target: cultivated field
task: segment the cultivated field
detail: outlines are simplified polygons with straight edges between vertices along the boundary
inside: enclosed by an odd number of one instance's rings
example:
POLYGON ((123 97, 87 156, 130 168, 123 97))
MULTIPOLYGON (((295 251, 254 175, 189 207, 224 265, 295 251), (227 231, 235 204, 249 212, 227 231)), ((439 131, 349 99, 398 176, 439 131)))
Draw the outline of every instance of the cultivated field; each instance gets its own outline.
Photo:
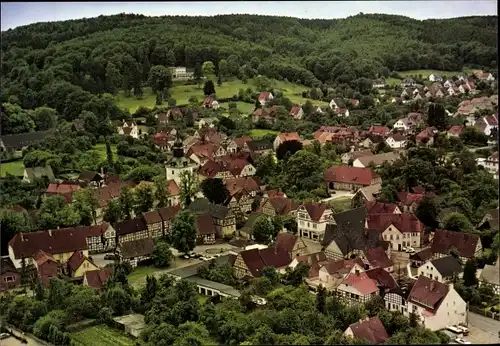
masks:
POLYGON ((78 346, 135 346, 135 341, 124 334, 124 333, 106 326, 99 325, 84 329, 77 332, 71 333, 71 337, 73 342, 78 346))

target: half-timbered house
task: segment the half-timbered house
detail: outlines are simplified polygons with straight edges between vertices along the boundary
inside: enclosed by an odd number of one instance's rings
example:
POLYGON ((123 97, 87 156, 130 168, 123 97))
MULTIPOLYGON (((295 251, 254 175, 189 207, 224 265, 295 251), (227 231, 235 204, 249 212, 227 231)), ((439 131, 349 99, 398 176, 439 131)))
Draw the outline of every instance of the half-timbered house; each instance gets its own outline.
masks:
POLYGON ((141 216, 132 219, 121 222, 119 222, 116 226, 117 243, 124 243, 130 241, 135 241, 141 239, 149 238, 149 234, 148 229, 143 217, 141 216))
POLYGON ((164 235, 163 230, 163 221, 158 211, 154 210, 149 212, 142 213, 142 215, 145 221, 147 228, 148 232, 148 236, 152 239, 156 239, 160 238, 164 235))

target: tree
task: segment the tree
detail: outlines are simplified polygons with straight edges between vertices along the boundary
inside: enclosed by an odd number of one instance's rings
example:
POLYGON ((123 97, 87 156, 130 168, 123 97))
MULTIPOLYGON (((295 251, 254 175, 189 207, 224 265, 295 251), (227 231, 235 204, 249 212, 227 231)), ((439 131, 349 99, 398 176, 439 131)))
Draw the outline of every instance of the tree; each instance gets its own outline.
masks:
POLYGON ((157 201, 158 201, 156 207, 157 208, 161 208, 166 207, 169 203, 170 193, 168 183, 164 177, 160 176, 154 178, 154 196, 157 201))
POLYGON ((171 108, 176 106, 176 102, 178 102, 173 98, 169 98, 167 102, 168 102, 168 106, 171 108))
POLYGON ((122 212, 121 205, 119 201, 120 200, 110 200, 105 208, 103 216, 103 220, 111 224, 112 225, 116 225, 116 223, 122 220, 122 212))
POLYGON ((215 65, 210 61, 205 61, 202 65, 202 70, 204 75, 207 76, 211 75, 215 73, 215 65))
POLYGON ((305 104, 304 104, 302 108, 303 108, 304 114, 307 116, 311 116, 315 111, 315 109, 311 101, 309 100, 307 100, 305 104))
POLYGON ((6 103, 2 103, 0 118, 1 121, 0 126, 2 129, 2 135, 9 134, 17 134, 21 133, 30 132, 35 129, 35 122, 31 118, 28 112, 20 107, 18 104, 6 103))
POLYGON ((0 234, 1 238, 1 250, 0 248, 2 254, 8 254, 8 242, 18 233, 31 231, 32 227, 28 214, 25 212, 15 212, 5 209, 0 211, 0 226, 1 230, 0 234))
POLYGON ((207 80, 209 81, 206 81, 203 88, 204 92, 204 95, 208 96, 216 93, 214 84, 213 83, 211 80, 207 80))
POLYGON ((269 217, 265 216, 259 216, 256 220, 252 228, 252 234, 256 242, 266 244, 276 237, 276 233, 273 225, 269 217))
POLYGON ((196 96, 195 95, 191 95, 189 98, 189 103, 194 104, 198 105, 196 104, 198 104, 198 100, 196 96))
POLYGON ((325 314, 325 307, 326 297, 327 293, 325 288, 321 285, 319 286, 316 298, 316 307, 317 311, 323 314, 324 312, 325 314))
POLYGON ((224 183, 222 179, 218 178, 210 178, 203 180, 200 184, 200 188, 204 195, 211 203, 218 204, 222 204, 226 202, 229 196, 229 193, 225 183, 224 183))
POLYGON ((123 187, 120 192, 119 203, 122 213, 124 219, 127 220, 131 218, 131 214, 133 209, 133 195, 129 187, 123 187))
POLYGON ((69 227, 78 225, 80 223, 81 217, 78 211, 71 205, 66 203, 62 196, 51 196, 44 199, 40 207, 39 219, 40 229, 54 229, 58 227, 69 227))
POLYGON ((202 68, 200 63, 196 63, 194 70, 193 76, 196 81, 198 83, 198 87, 203 75, 203 73, 202 68))
POLYGON ((52 108, 44 106, 45 107, 39 107, 35 109, 35 110, 31 112, 31 116, 35 123, 37 131, 41 131, 50 129, 56 127, 58 119, 57 111, 52 108))
POLYGON ((477 279, 476 275, 477 269, 476 261, 474 259, 470 259, 465 263, 464 268, 463 278, 465 286, 469 287, 477 285, 477 279))
POLYGON ((149 184, 140 183, 133 191, 134 211, 136 215, 152 210, 154 203, 153 187, 149 184))
POLYGON ((230 73, 228 63, 226 59, 221 59, 219 62, 219 75, 222 77, 228 76, 230 73))
POLYGON ((217 79, 217 85, 220 87, 222 84, 222 78, 220 72, 217 79))
POLYGON ((163 102, 163 98, 161 94, 157 94, 156 97, 156 99, 155 104, 157 105, 161 105, 163 102))
POLYGON ((160 93, 166 88, 170 88, 172 85, 172 77, 171 73, 167 68, 163 66, 158 65, 152 67, 149 73, 148 83, 152 89, 156 93, 160 93))
POLYGON ((167 243, 162 241, 158 241, 155 245, 153 249, 152 256, 153 261, 155 266, 159 268, 165 268, 169 267, 173 259, 173 255, 167 243))
POLYGON ((375 316, 382 312, 383 311, 385 311, 385 303, 384 299, 380 296, 376 295, 378 296, 375 296, 367 302, 365 304, 365 308, 368 313, 369 317, 375 316))
POLYGON ((447 122, 445 109, 443 105, 434 103, 431 103, 428 108, 428 125, 432 127, 436 127, 438 130, 442 131, 446 128, 447 122))
POLYGON ((296 140, 290 140, 288 141, 282 142, 278 147, 276 151, 276 155, 278 159, 278 160, 282 160, 286 158, 287 156, 291 156, 298 152, 298 151, 303 149, 303 146, 301 142, 296 140))
POLYGON ((111 308, 117 315, 122 315, 126 313, 130 309, 131 303, 131 298, 129 294, 123 288, 119 286, 115 286, 107 290, 106 295, 105 301, 107 306, 111 308))
POLYGON ((177 249, 179 252, 186 253, 193 250, 196 244, 197 231, 195 225, 195 217, 191 212, 187 210, 183 210, 177 214, 172 224, 172 232, 171 234, 173 247, 177 249))
POLYGON ((99 207, 99 203, 94 189, 86 188, 81 190, 75 191, 73 194, 73 206, 79 211, 81 219, 90 217, 92 222, 96 225, 97 219, 97 211, 99 207))
POLYGON ((308 277, 310 266, 304 263, 300 263, 293 269, 287 266, 286 271, 284 277, 284 281, 285 281, 287 285, 291 285, 297 287, 301 284, 303 283, 304 279, 308 277))
POLYGON ((193 172, 183 171, 180 175, 181 179, 180 190, 180 194, 182 203, 184 203, 185 207, 190 206, 192 199, 196 194, 198 190, 198 184, 197 179, 193 172))
POLYGON ((111 146, 108 139, 107 138, 105 142, 106 148, 106 157, 108 165, 110 168, 113 167, 113 153, 111 147, 111 146))
POLYGON ((379 201, 386 203, 393 203, 397 202, 398 199, 397 194, 397 190, 393 185, 389 184, 382 186, 379 197, 379 201))
POLYGON ((472 232, 474 228, 473 226, 466 216, 460 213, 453 212, 446 216, 443 221, 442 220, 444 229, 451 231, 460 232, 464 232, 468 233, 472 232))
POLYGON ((437 206, 433 197, 425 196, 422 200, 418 206, 415 214, 420 221, 426 226, 434 228, 438 227, 438 224, 436 220, 438 214, 437 211, 437 206))

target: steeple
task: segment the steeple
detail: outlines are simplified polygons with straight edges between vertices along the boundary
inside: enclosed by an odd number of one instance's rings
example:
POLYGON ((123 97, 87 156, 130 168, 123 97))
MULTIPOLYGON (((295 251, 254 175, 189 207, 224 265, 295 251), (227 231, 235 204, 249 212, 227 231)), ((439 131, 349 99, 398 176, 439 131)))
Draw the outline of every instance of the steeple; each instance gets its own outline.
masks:
POLYGON ((183 143, 180 136, 179 132, 177 132, 177 137, 174 143, 173 148, 173 156, 176 158, 180 158, 184 157, 183 143))

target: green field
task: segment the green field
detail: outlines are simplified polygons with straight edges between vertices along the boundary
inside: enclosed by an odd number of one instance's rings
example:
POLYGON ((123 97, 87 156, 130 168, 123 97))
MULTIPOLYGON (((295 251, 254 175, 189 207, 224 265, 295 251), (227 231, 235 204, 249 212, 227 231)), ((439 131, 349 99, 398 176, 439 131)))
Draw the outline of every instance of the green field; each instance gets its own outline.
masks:
MULTIPOLYGON (((127 97, 123 91, 118 94, 115 98, 116 102, 122 109, 126 109, 133 114, 140 106, 151 108, 155 107, 156 96, 149 87, 143 88, 143 96, 139 98, 133 96, 127 97)), ((199 88, 197 85, 176 85, 170 89, 171 97, 175 99, 178 105, 184 105, 189 103, 189 98, 194 95, 201 104, 204 98, 202 84, 199 88)), ((303 104, 309 99, 301 97, 301 92, 310 88, 288 82, 272 80, 272 86, 275 90, 280 91, 294 103, 303 104)), ((229 98, 237 94, 240 89, 246 89, 250 87, 255 91, 256 88, 251 78, 246 84, 240 80, 225 81, 221 86, 215 86, 217 98, 229 98)), ((321 101, 310 100, 315 106, 325 106, 329 103, 321 101)), ((247 109, 241 109, 243 112, 247 109)))
POLYGON ((345 211, 349 209, 351 209, 351 197, 350 197, 344 196, 346 197, 340 197, 329 202, 330 205, 334 208, 335 212, 340 212, 345 211))
POLYGON ((414 75, 413 76, 423 75, 421 76, 426 79, 427 79, 429 75, 434 74, 440 74, 441 76, 445 76, 450 77, 457 74, 464 73, 469 74, 473 70, 466 68, 464 68, 462 72, 452 71, 429 70, 418 70, 402 71, 397 73, 403 77, 414 75))
POLYGON ((5 163, 0 164, 0 176, 3 177, 7 175, 7 173, 9 173, 16 176, 22 176, 24 172, 24 167, 23 160, 19 160, 17 161, 13 161, 5 163))
POLYGON ((80 346, 133 346, 137 343, 131 338, 130 338, 120 331, 107 326, 103 326, 99 325, 84 329, 77 332, 71 333, 71 338, 75 345, 80 346))
POLYGON ((253 138, 260 138, 266 135, 267 134, 271 134, 276 135, 280 132, 277 131, 264 129, 253 129, 249 131, 249 136, 253 138))
MULTIPOLYGON (((249 115, 250 114, 254 111, 256 105, 240 101, 236 101, 238 102, 234 102, 237 104, 237 108, 240 112, 240 115, 245 116, 249 115)), ((223 114, 227 116, 230 114, 228 113, 229 107, 229 102, 224 102, 226 103, 220 103, 220 107, 224 108, 225 109, 223 114)))
POLYGON ((134 268, 131 273, 127 276, 129 283, 133 286, 137 286, 142 284, 146 282, 146 276, 151 275, 159 271, 161 271, 161 269, 151 266, 139 266, 135 268, 134 268))
MULTIPOLYGON (((98 152, 99 155, 102 160, 106 159, 106 145, 104 144, 96 144, 93 148, 94 151, 98 152)), ((113 159, 117 159, 118 158, 117 153, 116 145, 112 144, 111 145, 111 150, 113 154, 113 159)))

